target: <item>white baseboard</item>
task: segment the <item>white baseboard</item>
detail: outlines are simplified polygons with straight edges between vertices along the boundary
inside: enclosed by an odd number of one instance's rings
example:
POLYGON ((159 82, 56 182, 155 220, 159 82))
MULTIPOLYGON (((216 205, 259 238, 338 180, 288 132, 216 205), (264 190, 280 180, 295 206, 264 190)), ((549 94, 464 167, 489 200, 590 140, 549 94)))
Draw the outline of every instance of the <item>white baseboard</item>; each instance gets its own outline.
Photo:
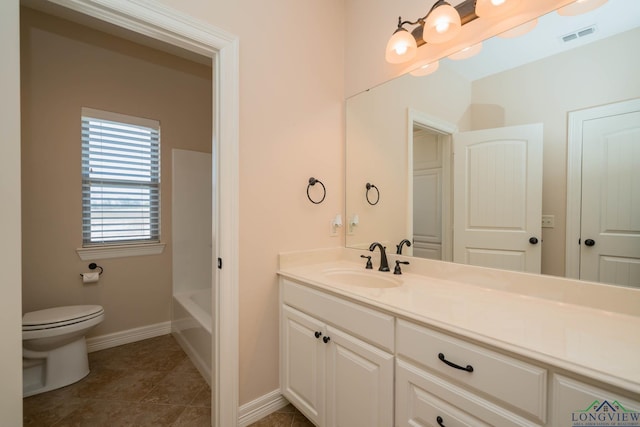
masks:
POLYGON ((93 352, 130 343, 171 333, 171 322, 168 321, 155 324, 127 330, 89 338, 86 339, 88 352, 93 352))
POLYGON ((241 406, 239 409, 239 427, 245 427, 252 423, 257 421, 282 408, 290 403, 281 395, 279 388, 241 406))

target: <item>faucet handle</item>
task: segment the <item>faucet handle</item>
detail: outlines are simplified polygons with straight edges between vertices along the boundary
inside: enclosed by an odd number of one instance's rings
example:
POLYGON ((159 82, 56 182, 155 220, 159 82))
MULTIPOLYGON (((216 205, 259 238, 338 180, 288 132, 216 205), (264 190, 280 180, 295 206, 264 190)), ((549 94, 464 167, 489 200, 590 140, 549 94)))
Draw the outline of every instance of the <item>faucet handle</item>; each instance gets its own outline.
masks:
POLYGON ((361 255, 361 258, 366 258, 367 260, 366 267, 364 268, 369 269, 373 269, 373 266, 371 260, 371 256, 361 255))
POLYGON ((401 267, 400 269, 400 264, 408 265, 411 264, 407 261, 402 261, 396 260, 395 263, 396 263, 393 274, 398 275, 402 274, 401 267))

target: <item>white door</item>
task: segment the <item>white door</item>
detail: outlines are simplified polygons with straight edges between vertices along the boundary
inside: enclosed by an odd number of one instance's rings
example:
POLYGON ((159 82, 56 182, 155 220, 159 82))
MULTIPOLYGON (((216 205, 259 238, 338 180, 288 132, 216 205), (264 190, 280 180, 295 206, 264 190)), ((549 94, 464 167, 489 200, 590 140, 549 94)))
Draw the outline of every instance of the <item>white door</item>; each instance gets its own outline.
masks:
POLYGON ((330 338, 327 348, 328 352, 327 367, 327 427, 385 427, 393 425, 393 386, 394 376, 393 355, 376 348, 334 328, 327 327, 327 333, 330 338))
POLYGON ((324 425, 325 401, 325 363, 326 347, 322 341, 325 331, 325 327, 323 323, 290 307, 282 307, 282 313, 283 317, 281 335, 281 386, 284 396, 303 412, 306 417, 317 425, 324 425))
POLYGON ((640 287, 640 169, 637 164, 640 157, 640 110, 588 120, 583 123, 582 156, 582 189, 580 271, 580 279, 606 283, 640 287))
POLYGON ((543 140, 543 124, 526 125, 459 133, 454 135, 454 248, 454 261, 473 265, 536 273, 541 271, 542 162, 543 140))

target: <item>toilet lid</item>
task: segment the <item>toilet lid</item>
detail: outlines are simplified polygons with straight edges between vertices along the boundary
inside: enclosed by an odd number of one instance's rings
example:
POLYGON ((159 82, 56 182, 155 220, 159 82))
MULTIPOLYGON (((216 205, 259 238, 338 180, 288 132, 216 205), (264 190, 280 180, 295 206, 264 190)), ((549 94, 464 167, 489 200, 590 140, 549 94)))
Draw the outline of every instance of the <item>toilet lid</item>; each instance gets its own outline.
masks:
POLYGON ((62 326, 75 323, 93 318, 101 315, 104 311, 102 306, 98 305, 77 305, 69 306, 57 307, 41 310, 25 313, 22 320, 23 330, 32 330, 49 328, 62 326))

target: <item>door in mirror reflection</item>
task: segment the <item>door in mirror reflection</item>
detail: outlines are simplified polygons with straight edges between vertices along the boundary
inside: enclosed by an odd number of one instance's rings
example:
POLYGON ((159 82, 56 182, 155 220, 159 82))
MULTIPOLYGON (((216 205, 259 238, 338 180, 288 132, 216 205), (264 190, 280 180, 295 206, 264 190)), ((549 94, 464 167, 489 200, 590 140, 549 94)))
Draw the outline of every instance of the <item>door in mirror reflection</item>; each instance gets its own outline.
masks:
POLYGON ((629 286, 640 286, 640 170, 635 164, 640 156, 640 102, 636 102, 627 112, 595 118, 584 122, 582 130, 582 190, 580 268, 580 279, 629 286))
POLYGON ((453 142, 454 171, 453 198, 454 207, 453 226, 453 261, 466 264, 535 273, 541 272, 542 163, 543 124, 534 124, 459 133, 454 135, 453 142))

